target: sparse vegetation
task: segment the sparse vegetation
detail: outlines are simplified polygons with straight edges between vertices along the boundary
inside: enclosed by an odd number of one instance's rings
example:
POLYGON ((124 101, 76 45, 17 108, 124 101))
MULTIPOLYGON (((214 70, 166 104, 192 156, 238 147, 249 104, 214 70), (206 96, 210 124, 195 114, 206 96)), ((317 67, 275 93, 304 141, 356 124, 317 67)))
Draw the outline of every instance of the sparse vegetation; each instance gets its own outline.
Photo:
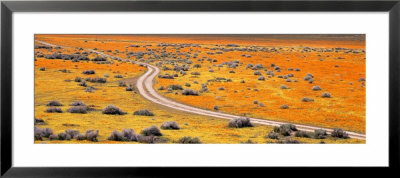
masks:
POLYGON ((181 137, 177 142, 177 143, 186 144, 200 144, 201 142, 199 138, 197 137, 193 137, 193 138, 189 136, 183 136, 185 137, 181 137))
POLYGON ((134 112, 133 114, 135 115, 148 116, 154 116, 154 113, 147 109, 142 109, 144 110, 139 110, 134 112))
POLYGON ((153 126, 146 128, 144 130, 143 129, 141 133, 145 136, 161 136, 163 135, 160 130, 157 126, 153 126))
POLYGON ((102 113, 104 114, 117 115, 123 115, 128 113, 122 111, 122 110, 117 107, 113 105, 108 105, 107 107, 103 109, 102 113))
POLYGON ((253 127, 253 125, 250 120, 251 119, 247 118, 242 117, 240 118, 231 119, 228 123, 228 127, 235 128, 252 127, 253 127))
POLYGON ((160 127, 161 129, 168 130, 179 130, 180 128, 177 122, 173 121, 167 121, 163 123, 162 124, 160 127))
POLYGON ((346 132, 343 130, 339 128, 334 128, 331 134, 332 137, 347 139, 350 138, 347 133, 348 132, 346 132))

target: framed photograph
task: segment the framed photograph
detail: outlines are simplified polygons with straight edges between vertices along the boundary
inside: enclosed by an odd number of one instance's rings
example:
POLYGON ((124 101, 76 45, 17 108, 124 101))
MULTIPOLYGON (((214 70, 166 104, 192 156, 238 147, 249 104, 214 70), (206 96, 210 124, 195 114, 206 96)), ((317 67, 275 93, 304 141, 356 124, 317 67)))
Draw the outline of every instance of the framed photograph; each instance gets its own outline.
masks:
MULTIPOLYGON (((272 167, 328 167, 377 168, 395 171, 399 166, 399 92, 398 85, 399 57, 400 5, 398 1, 140 1, 1 1, 1 176, 20 177, 38 176, 64 177, 68 176, 87 177, 167 176, 165 172, 183 170, 190 172, 213 167, 228 169, 243 167, 267 168, 272 167)), ((364 169, 366 173, 375 169, 364 169)), ((262 172, 266 169, 255 169, 262 172)))

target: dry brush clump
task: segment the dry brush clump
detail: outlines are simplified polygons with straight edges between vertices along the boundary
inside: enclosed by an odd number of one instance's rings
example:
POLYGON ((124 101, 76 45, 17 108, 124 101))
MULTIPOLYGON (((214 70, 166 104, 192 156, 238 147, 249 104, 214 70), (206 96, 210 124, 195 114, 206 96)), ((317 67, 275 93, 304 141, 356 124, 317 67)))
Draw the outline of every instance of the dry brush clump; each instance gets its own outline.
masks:
POLYGON ((87 130, 84 136, 85 136, 86 140, 97 142, 98 140, 98 138, 97 138, 99 135, 99 130, 87 130))
POLYGON ((302 102, 313 102, 314 100, 314 99, 306 97, 303 97, 302 100, 302 102))
POLYGON ((115 75, 114 74, 114 78, 123 78, 123 76, 119 74, 115 75))
POLYGON ((198 96, 199 95, 198 91, 190 89, 185 89, 184 91, 183 89, 182 95, 189 95, 198 96))
POLYGON ((67 112, 72 113, 79 113, 84 114, 88 113, 89 108, 86 106, 74 106, 70 108, 67 110, 67 112))
POLYGON ((282 144, 299 144, 300 142, 296 140, 287 139, 285 140, 280 140, 275 143, 282 144))
POLYGON ((284 109, 289 109, 289 105, 285 104, 284 104, 279 108, 284 109))
POLYGON ((144 129, 144 131, 143 129, 141 133, 145 136, 160 136, 164 135, 162 134, 160 129, 156 126, 152 126, 147 128, 144 129))
POLYGON ((170 85, 166 88, 168 89, 175 90, 183 90, 183 87, 180 85, 172 84, 174 85, 170 85))
POLYGON ((295 137, 301 137, 308 138, 312 138, 313 134, 309 132, 303 131, 298 131, 295 133, 295 137))
POLYGON ((162 123, 160 127, 161 129, 168 130, 179 130, 180 128, 180 127, 176 121, 167 121, 163 123, 162 123))
POLYGON ((331 98, 331 94, 327 92, 325 92, 320 96, 323 98, 331 98))
POLYGON ((125 90, 128 91, 133 91, 134 89, 134 88, 133 84, 129 84, 126 88, 125 90))
POLYGON ((117 107, 113 105, 108 105, 108 106, 104 108, 102 112, 103 114, 116 115, 123 115, 128 113, 123 111, 117 107))
POLYGON ((50 102, 46 105, 49 106, 63 106, 59 101, 53 100, 52 101, 48 101, 50 102))
POLYGON ((135 115, 148 116, 154 116, 155 114, 149 110, 147 109, 142 109, 144 110, 139 110, 134 112, 133 114, 135 115))
POLYGON ((316 85, 317 86, 313 86, 312 89, 314 91, 318 91, 322 90, 320 86, 316 85))
POLYGON ((48 107, 46 110, 46 112, 51 113, 62 113, 63 112, 61 108, 53 107, 48 107))
POLYGON ((238 128, 249 127, 253 127, 253 125, 250 120, 249 118, 239 117, 241 118, 236 118, 229 121, 228 123, 228 127, 233 128, 238 128))
POLYGON ((295 125, 291 124, 283 124, 278 127, 276 125, 274 128, 274 132, 279 133, 285 136, 290 136, 290 135, 292 131, 297 131, 297 129, 295 125))
POLYGON ((267 137, 271 139, 277 139, 278 141, 279 137, 279 134, 275 132, 269 132, 267 137))
POLYGON ((95 70, 86 70, 82 72, 83 74, 90 75, 95 74, 95 70))
POLYGON ((46 123, 43 119, 35 118, 34 119, 34 125, 46 125, 46 123))
POLYGON ((106 83, 107 81, 107 79, 106 78, 96 77, 94 78, 87 78, 84 80, 92 83, 106 83))
POLYGON ((51 128, 44 128, 34 127, 34 139, 37 140, 42 140, 44 138, 49 138, 52 134, 53 136, 53 132, 51 128))
POLYGON ((321 129, 317 129, 315 130, 314 131, 314 138, 317 139, 323 139, 327 137, 327 135, 326 130, 321 129))
POLYGON ((140 143, 154 144, 159 143, 163 143, 167 142, 167 139, 159 137, 152 135, 149 136, 137 135, 138 141, 140 143))
POLYGON ((331 131, 331 136, 337 138, 341 138, 346 139, 351 138, 347 135, 349 134, 343 130, 339 128, 334 128, 332 132, 331 131))
POLYGON ((183 136, 185 137, 182 137, 177 141, 174 143, 189 144, 201 144, 201 142, 199 138, 197 137, 183 136))
POLYGON ((114 130, 108 138, 108 140, 119 141, 138 141, 138 136, 133 129, 124 129, 120 132, 116 130, 114 130))

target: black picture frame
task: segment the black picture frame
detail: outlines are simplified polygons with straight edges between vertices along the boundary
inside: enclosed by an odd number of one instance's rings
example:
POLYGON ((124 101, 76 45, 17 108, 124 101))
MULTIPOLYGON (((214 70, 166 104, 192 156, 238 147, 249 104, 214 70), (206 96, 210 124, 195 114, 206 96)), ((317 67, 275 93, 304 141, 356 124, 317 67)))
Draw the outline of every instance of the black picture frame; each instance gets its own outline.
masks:
MULTIPOLYGON (((13 12, 108 12, 135 11, 139 12, 146 11, 174 12, 197 11, 223 11, 227 12, 246 11, 252 12, 256 11, 260 12, 267 11, 280 12, 284 11, 309 12, 389 12, 389 64, 388 68, 389 82, 389 167, 373 168, 363 169, 364 173, 377 170, 386 171, 396 171, 399 167, 399 143, 400 127, 399 123, 400 115, 400 108, 399 104, 400 98, 399 88, 400 74, 400 0, 389 0, 385 1, 371 0, 358 1, 352 0, 351 1, 313 0, 291 1, 284 0, 280 1, 2 1, 1 4, 1 176, 8 177, 127 177, 134 176, 138 177, 145 176, 179 176, 173 173, 191 172, 197 175, 206 175, 208 171, 216 171, 216 168, 202 168, 209 170, 204 171, 197 168, 165 168, 139 168, 107 167, 98 168, 94 167, 86 168, 20 168, 12 166, 12 45, 12 26, 13 12)), ((261 173, 265 171, 265 168, 252 168, 251 173, 261 173)), ((220 168, 217 172, 231 172, 230 168, 220 168)), ((306 173, 310 169, 303 169, 291 168, 301 172, 306 173)), ((234 174, 239 175, 242 168, 235 168, 234 174)), ((337 174, 339 173, 330 171, 329 174, 337 174)), ((358 171, 362 168, 356 168, 352 167, 358 171)))

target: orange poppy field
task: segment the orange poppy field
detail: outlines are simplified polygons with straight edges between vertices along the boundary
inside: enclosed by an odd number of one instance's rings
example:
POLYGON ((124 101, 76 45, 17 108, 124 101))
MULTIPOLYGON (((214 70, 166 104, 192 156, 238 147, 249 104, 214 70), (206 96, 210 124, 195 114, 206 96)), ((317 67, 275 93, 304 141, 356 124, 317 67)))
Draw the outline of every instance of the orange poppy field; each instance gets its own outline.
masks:
POLYGON ((167 144, 248 143, 269 144, 292 143, 365 143, 366 123, 366 64, 365 35, 203 35, 92 35, 36 34, 35 39, 35 94, 34 143, 90 144, 94 143, 117 144, 131 144, 160 143, 167 144))

